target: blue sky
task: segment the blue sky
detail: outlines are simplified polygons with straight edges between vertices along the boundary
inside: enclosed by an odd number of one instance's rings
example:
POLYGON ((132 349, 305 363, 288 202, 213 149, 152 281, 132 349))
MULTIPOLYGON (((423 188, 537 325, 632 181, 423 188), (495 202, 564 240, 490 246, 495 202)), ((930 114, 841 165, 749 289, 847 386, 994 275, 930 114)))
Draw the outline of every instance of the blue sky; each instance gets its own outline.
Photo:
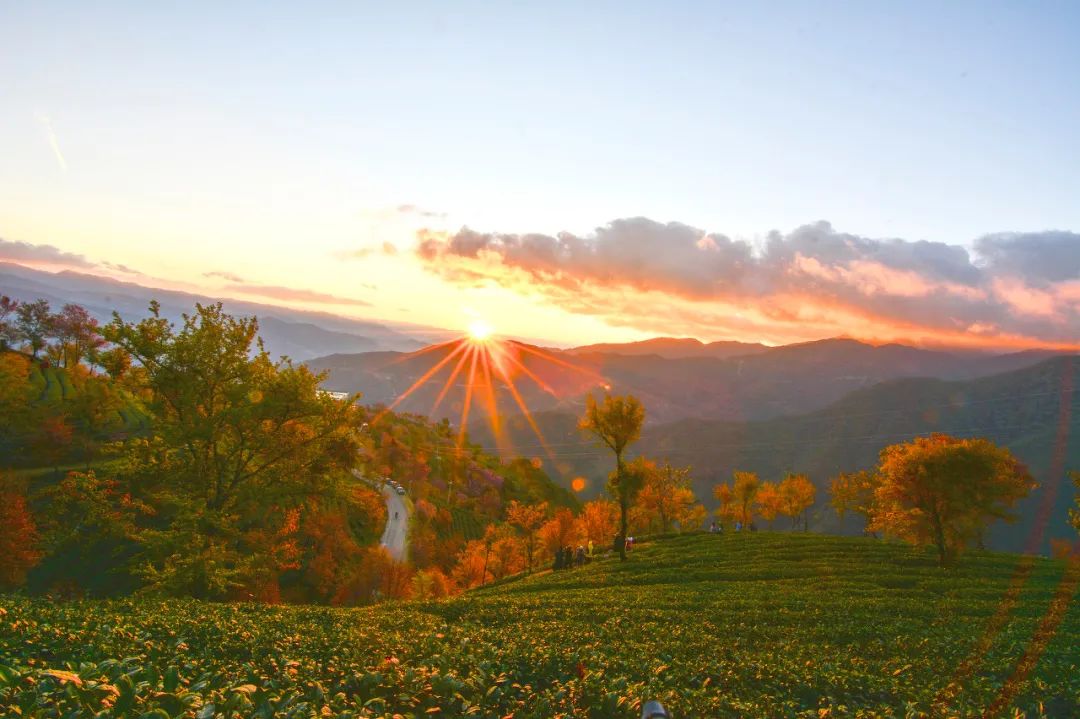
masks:
POLYGON ((266 283, 296 273, 309 287, 326 267, 297 268, 296 249, 326 253, 390 241, 404 248, 416 222, 383 221, 382 209, 409 203, 432 213, 421 223, 509 232, 585 232, 619 217, 645 216, 752 240, 823 219, 847 233, 968 245, 987 232, 1080 228, 1080 3, 406 3, 206 4, 110 3, 102 4, 0 2, 0 174, 0 238, 59 247, 193 283, 203 271, 241 264, 256 251, 267 258, 266 283))

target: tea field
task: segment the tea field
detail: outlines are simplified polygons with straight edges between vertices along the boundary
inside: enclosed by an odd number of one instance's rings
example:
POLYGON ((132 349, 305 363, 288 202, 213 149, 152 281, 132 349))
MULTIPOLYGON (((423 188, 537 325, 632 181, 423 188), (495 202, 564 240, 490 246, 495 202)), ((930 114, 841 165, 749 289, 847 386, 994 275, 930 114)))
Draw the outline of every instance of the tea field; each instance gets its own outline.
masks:
POLYGON ((146 599, 60 603, 0 595, 0 715, 29 717, 271 717, 453 717, 634 717, 643 699, 661 699, 675 717, 761 717, 1080 716, 1080 602, 1076 600, 1078 565, 992 553, 967 554, 954 569, 938 569, 930 553, 866 539, 758 533, 684 536, 638 547, 626 565, 606 559, 578 569, 503 583, 447 601, 349 609, 214 604, 146 599))

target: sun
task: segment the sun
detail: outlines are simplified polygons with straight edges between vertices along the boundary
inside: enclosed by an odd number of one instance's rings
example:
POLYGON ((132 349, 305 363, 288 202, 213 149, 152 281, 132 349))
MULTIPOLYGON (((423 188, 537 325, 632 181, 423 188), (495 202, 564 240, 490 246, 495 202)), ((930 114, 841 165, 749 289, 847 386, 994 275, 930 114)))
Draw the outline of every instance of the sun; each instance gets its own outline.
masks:
POLYGON ((469 324, 467 328, 467 333, 470 339, 475 341, 482 342, 488 340, 494 334, 494 328, 484 320, 476 319, 469 324))

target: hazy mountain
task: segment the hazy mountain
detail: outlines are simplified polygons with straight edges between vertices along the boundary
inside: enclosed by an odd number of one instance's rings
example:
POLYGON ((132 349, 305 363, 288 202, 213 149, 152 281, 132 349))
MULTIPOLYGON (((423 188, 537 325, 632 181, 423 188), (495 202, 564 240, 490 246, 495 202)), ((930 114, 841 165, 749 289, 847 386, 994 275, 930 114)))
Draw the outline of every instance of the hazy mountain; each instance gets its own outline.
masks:
MULTIPOLYGON (((963 380, 1037 363, 1046 353, 1024 353, 1000 356, 935 351, 897 345, 874 346, 848 339, 832 339, 766 349, 755 354, 726 358, 704 357, 666 358, 654 353, 638 355, 550 350, 512 341, 502 344, 526 369, 508 363, 523 401, 533 411, 580 408, 588 392, 634 393, 647 405, 651 424, 690 418, 717 420, 760 420, 786 415, 799 414, 823 408, 856 390, 901 377, 921 376, 963 380)), ((422 385, 400 406, 405 410, 429 414, 456 364, 452 361, 430 376, 424 376, 458 345, 447 345, 411 354, 340 354, 309 361, 311 368, 330 370, 328 389, 363 393, 366 402, 390 404, 419 380, 422 385)), ((457 421, 464 406, 468 379, 466 370, 455 378, 436 414, 457 421)), ((503 416, 520 412, 520 407, 493 367, 496 405, 503 416)), ((486 412, 485 398, 478 397, 470 412, 486 412)), ((482 373, 474 384, 484 385, 482 373)))
MULTIPOLYGON (((819 488, 815 527, 829 531, 854 530, 852 522, 843 528, 827 504, 827 481, 838 472, 871 468, 883 446, 934 432, 983 437, 1011 448, 1030 468, 1042 485, 1022 506, 1023 521, 1015 525, 1000 524, 991 530, 990 545, 1001 549, 1045 551, 1048 537, 1074 537, 1076 531, 1067 525, 1067 509, 1073 505, 1074 489, 1063 472, 1080 468, 1080 356, 1054 358, 1020 370, 967 381, 913 378, 895 380, 853 392, 842 400, 813 413, 758 422, 722 422, 691 419, 648 427, 633 452, 692 466, 697 494, 712 508, 712 486, 729 479, 735 469, 756 471, 766 480, 779 480, 786 471, 806 472, 819 488), (1041 540, 1028 548, 1029 536, 1038 516, 1045 511, 1046 530, 1041 540)), ((510 417, 505 423, 507 454, 518 453, 542 458, 548 470, 567 484, 575 475, 587 478, 586 496, 599 494, 613 461, 609 452, 593 445, 577 429, 578 412, 540 412, 533 416, 544 434, 550 455, 542 447, 522 416, 510 417)), ((478 421, 470 426, 470 437, 486 447, 496 447, 487 425, 478 421)))
POLYGON ((620 343, 604 343, 581 346, 566 350, 572 354, 586 354, 595 353, 633 356, 654 354, 669 359, 675 359, 693 357, 704 357, 723 358, 760 353, 769 349, 766 345, 755 343, 747 343, 735 341, 720 341, 705 343, 693 338, 681 338, 659 337, 636 342, 620 343))
MULTIPOLYGON (((226 310, 234 314, 259 317, 261 335, 272 356, 287 355, 299 361, 337 352, 361 352, 373 350, 411 350, 424 346, 435 335, 418 328, 388 326, 380 323, 338 316, 327 313, 310 312, 232 299, 221 299, 226 310)), ((28 268, 17 264, 0 262, 0 293, 25 301, 45 298, 57 309, 65 303, 81 304, 100 321, 108 321, 115 309, 126 321, 146 317, 149 303, 154 298, 161 304, 163 316, 178 322, 182 313, 192 311, 196 302, 205 303, 219 301, 213 297, 144 286, 136 283, 69 271, 53 273, 28 268)))

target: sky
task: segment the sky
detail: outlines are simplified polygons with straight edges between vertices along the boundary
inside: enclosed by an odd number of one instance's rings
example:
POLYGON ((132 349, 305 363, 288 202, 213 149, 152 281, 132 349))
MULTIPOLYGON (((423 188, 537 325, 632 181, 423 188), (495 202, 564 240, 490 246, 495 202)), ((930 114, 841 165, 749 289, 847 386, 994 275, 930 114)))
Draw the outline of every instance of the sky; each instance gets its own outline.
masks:
POLYGON ((1078 346, 1080 328, 1080 3, 360 3, 29 3, 0 1, 0 258, 48 268, 73 267, 140 282, 379 319, 455 328, 481 317, 503 334, 566 344, 639 339, 659 334, 778 343, 844 335, 879 341, 995 347, 1078 346))

